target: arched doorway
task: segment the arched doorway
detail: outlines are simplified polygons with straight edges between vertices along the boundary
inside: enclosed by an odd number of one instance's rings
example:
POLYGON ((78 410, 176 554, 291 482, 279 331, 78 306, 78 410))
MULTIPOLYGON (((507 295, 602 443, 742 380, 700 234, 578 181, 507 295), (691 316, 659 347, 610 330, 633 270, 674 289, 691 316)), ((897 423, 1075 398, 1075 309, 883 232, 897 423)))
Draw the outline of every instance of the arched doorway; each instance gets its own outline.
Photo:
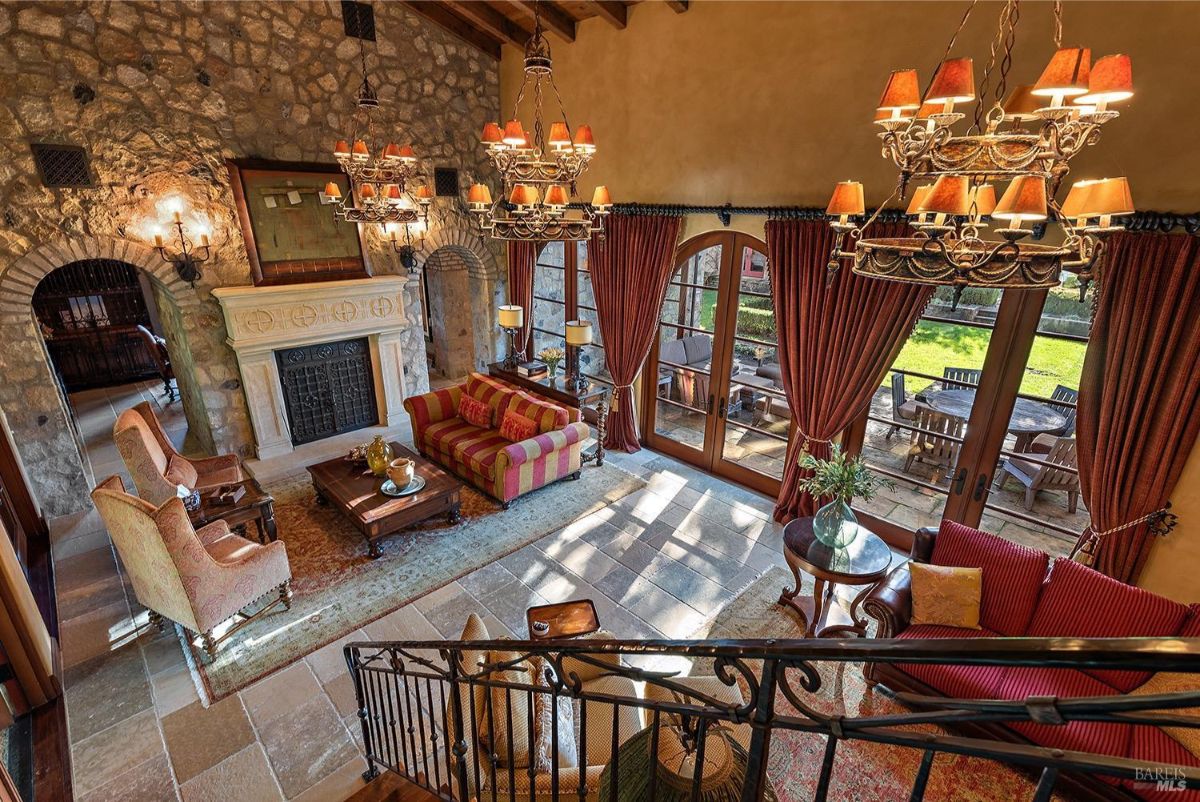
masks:
POLYGON ((719 231, 698 235, 679 246, 675 269, 660 316, 659 333, 644 373, 643 439, 651 447, 771 495, 778 492, 791 425, 786 399, 779 382, 775 324, 765 243, 745 233, 719 231))
POLYGON ((428 347, 431 353, 432 370, 446 379, 456 379, 472 371, 484 368, 494 352, 495 328, 493 324, 495 304, 482 261, 472 250, 461 245, 440 246, 425 259, 423 280, 426 305, 428 347))

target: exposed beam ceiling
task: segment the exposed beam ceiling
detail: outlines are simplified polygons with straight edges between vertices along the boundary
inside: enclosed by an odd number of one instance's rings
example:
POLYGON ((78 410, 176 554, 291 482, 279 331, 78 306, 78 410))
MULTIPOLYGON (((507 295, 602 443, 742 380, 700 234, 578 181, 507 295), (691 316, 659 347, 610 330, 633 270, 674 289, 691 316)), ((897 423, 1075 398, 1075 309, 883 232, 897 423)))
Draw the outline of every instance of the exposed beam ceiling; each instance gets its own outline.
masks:
POLYGON ((682 13, 688 10, 688 0, 666 0, 667 5, 677 13, 682 13))
POLYGON ((525 13, 529 20, 533 20, 536 7, 546 28, 552 31, 570 42, 575 41, 576 31, 576 19, 550 2, 544 2, 539 5, 535 0, 509 0, 510 3, 525 13))
POLYGON ((532 26, 528 29, 514 21, 480 0, 451 0, 447 4, 457 15, 467 20, 483 30, 483 32, 493 37, 517 46, 523 48, 532 34, 532 26))
POLYGON ((591 0, 590 4, 596 11, 598 16, 603 18, 615 27, 619 29, 625 29, 627 22, 627 8, 623 3, 616 0, 591 0))

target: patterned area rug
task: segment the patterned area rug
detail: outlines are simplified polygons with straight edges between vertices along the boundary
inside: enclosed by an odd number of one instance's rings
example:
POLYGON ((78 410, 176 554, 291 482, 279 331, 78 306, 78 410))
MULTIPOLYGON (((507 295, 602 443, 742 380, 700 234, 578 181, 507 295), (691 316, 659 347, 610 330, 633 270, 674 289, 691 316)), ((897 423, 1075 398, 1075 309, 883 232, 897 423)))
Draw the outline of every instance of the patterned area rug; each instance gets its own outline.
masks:
MULTIPOLYGON (((915 749, 857 740, 840 741, 827 799, 845 802, 876 802, 909 798, 922 755, 915 749)), ((793 585, 790 571, 774 566, 691 638, 718 639, 803 638, 797 617, 776 604, 780 591, 793 585)), ((936 756, 926 790, 925 799, 964 802, 1005 802, 1033 797, 1035 783, 1027 776, 993 760, 942 754, 936 756)), ((826 742, 824 735, 777 730, 772 740, 768 774, 780 800, 813 800, 826 742)), ((909 711, 881 688, 869 689, 863 677, 861 663, 820 665, 821 687, 811 698, 812 708, 821 713, 851 716, 896 714, 909 711)), ((780 694, 778 703, 787 715, 799 715, 780 694)), ((712 674, 707 666, 695 665, 692 674, 712 674)), ((937 732, 936 727, 924 726, 913 729, 937 732)), ((810 578, 804 591, 812 592, 810 578)))
POLYGON ((223 642, 213 663, 196 643, 187 643, 186 650, 208 703, 216 701, 432 591, 571 523, 646 485, 644 481, 614 466, 585 467, 579 480, 558 482, 515 500, 509 510, 503 510, 497 502, 467 486, 462 492, 462 522, 449 526, 443 516, 380 541, 384 555, 374 561, 367 557, 365 539, 337 509, 317 506, 307 473, 292 475, 265 487, 274 497, 279 536, 285 543, 293 577, 293 599, 290 611, 278 607, 245 627, 223 642))

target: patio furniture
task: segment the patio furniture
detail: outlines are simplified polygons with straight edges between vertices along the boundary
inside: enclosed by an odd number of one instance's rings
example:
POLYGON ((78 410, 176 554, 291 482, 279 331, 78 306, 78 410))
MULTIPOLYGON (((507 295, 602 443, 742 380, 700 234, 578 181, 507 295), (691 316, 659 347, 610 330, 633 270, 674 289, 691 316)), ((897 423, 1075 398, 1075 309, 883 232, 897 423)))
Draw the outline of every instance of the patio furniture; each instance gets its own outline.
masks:
POLYGON ((178 399, 178 392, 176 379, 166 346, 166 341, 141 324, 135 328, 144 343, 155 364, 155 368, 164 383, 164 393, 170 403, 178 399))
MULTIPOLYGON (((1013 451, 1027 452, 1036 436, 1043 433, 1057 431, 1066 425, 1066 419, 1057 408, 1049 404, 1018 396, 1006 429, 1017 438, 1013 451)), ((955 388, 928 392, 924 399, 927 404, 938 411, 968 420, 975 401, 976 390, 972 388, 955 388)))
MULTIPOLYGON (((916 419, 919 403, 915 400, 908 401, 905 390, 905 375, 900 372, 893 372, 891 380, 892 415, 894 422, 910 422, 916 419)), ((900 430, 900 426, 892 425, 884 438, 888 440, 900 430)))
POLYGON ((1059 438, 1053 444, 1048 453, 1027 452, 1046 464, 1025 460, 1015 456, 1002 461, 998 488, 1003 490, 1009 478, 1014 478, 1026 488, 1024 504, 1025 509, 1032 511, 1036 495, 1041 490, 1066 492, 1068 497, 1068 511, 1074 515, 1078 507, 1079 485, 1076 445, 1074 438, 1059 438))
POLYGON ((1052 400, 1066 403, 1053 406, 1061 412, 1066 419, 1067 423, 1062 429, 1049 433, 1063 437, 1073 437, 1075 432, 1078 395, 1078 391, 1062 385, 1057 385, 1051 396, 1052 400))
POLYGON ((957 461, 965 422, 964 418, 945 414, 929 407, 918 407, 916 423, 917 430, 913 432, 912 443, 904 467, 904 472, 910 472, 913 461, 920 461, 935 467, 934 481, 939 481, 944 471, 952 470, 957 461))
MULTIPOLYGON (((712 336, 708 334, 694 334, 660 344, 659 363, 668 363, 665 371, 660 369, 660 387, 663 382, 664 371, 676 380, 678 398, 684 404, 693 408, 707 410, 710 392, 710 373, 712 365, 712 336)), ((735 361, 731 367, 730 376, 739 374, 741 365, 735 361)))
MULTIPOLYGON (((943 374, 944 379, 948 379, 952 382, 961 382, 977 386, 981 378, 982 370, 958 367, 944 367, 943 374)), ((944 382, 942 384, 944 389, 949 389, 960 387, 962 385, 944 382)))

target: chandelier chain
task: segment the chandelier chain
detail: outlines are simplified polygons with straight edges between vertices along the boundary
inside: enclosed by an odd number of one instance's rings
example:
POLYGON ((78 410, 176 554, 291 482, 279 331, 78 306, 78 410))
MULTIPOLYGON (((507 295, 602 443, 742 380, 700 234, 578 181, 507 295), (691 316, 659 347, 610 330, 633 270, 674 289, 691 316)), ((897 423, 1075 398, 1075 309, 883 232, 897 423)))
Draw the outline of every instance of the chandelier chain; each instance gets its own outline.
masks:
MULTIPOLYGON (((985 113, 983 99, 987 96, 991 82, 992 74, 996 66, 997 52, 1002 43, 1006 46, 1005 53, 1001 63, 1001 77, 997 87, 1005 86, 1008 69, 1011 67, 1011 50, 1015 37, 1015 24, 1019 13, 1017 9, 1020 0, 1007 0, 1001 11, 995 37, 990 44, 988 61, 985 67, 978 91, 979 100, 974 110, 973 125, 968 133, 981 132, 985 113)), ((997 100, 1002 99, 1002 95, 997 100)))
MULTIPOLYGON (((967 23, 973 10, 977 4, 979 0, 971 0, 963 14, 957 27, 949 41, 943 54, 942 61, 948 59, 956 43, 958 37, 967 23)), ((925 97, 931 87, 936 69, 927 81, 921 97, 925 97)))
POLYGON ((1054 41, 1056 49, 1062 48, 1063 28, 1063 8, 1061 0, 1055 0, 1053 9, 1054 19, 1054 41))

